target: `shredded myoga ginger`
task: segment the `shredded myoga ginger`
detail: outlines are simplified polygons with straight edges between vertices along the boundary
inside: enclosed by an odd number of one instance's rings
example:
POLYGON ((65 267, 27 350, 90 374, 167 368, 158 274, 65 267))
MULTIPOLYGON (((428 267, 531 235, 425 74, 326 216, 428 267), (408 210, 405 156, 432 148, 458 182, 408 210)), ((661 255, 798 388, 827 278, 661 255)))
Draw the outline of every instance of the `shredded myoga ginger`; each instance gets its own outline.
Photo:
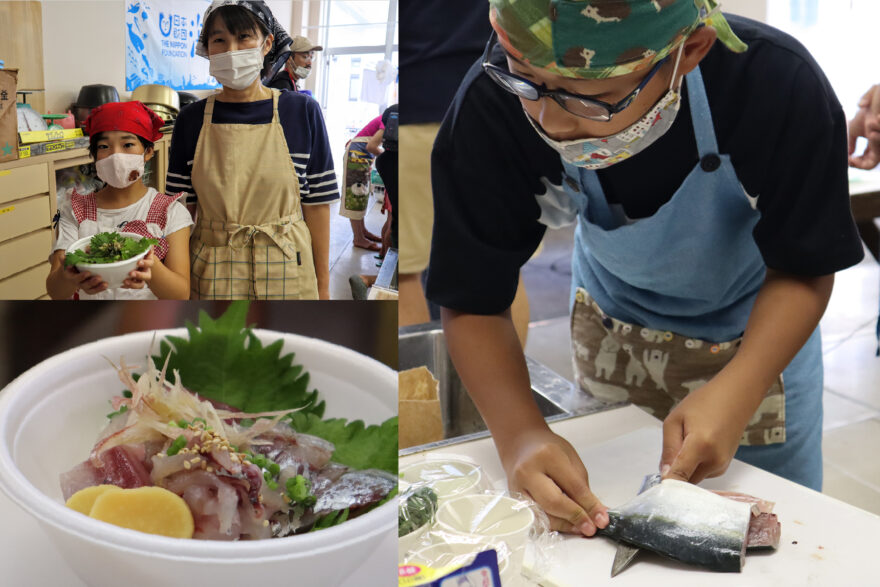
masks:
POLYGON ((173 441, 181 434, 180 419, 189 423, 201 418, 205 423, 205 428, 242 450, 253 443, 255 437, 271 429, 284 416, 300 409, 253 413, 217 409, 209 401, 203 400, 182 386, 179 374, 175 369, 175 382, 171 383, 166 378, 167 360, 162 370, 157 370, 150 359, 146 372, 135 381, 130 368, 121 357, 119 366, 111 363, 131 393, 130 399, 120 396, 113 398, 112 404, 115 411, 125 406, 127 410, 116 416, 92 450, 89 458, 97 466, 101 464, 97 456, 115 446, 161 440, 173 441), (240 426, 236 422, 243 419, 256 419, 250 427, 240 426))

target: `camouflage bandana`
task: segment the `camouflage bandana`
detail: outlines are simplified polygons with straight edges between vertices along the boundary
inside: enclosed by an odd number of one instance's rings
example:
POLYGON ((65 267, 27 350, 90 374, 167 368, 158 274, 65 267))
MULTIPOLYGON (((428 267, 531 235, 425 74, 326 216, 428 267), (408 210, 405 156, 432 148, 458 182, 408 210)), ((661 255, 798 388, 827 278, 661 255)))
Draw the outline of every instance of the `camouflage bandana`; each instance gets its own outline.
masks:
POLYGON ((554 74, 570 78, 595 79, 614 77, 646 69, 665 57, 701 24, 705 23, 715 28, 719 39, 731 50, 742 53, 747 47, 733 33, 714 0, 490 0, 490 20, 504 48, 515 58, 554 74))

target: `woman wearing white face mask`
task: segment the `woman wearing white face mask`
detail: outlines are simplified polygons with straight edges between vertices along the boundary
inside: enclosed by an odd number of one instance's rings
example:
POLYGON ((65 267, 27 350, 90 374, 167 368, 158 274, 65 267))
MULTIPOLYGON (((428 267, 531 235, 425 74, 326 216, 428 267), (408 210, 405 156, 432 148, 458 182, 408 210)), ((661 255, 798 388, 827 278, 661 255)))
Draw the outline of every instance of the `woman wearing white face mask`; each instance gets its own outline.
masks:
POLYGON ((339 198, 331 152, 320 108, 314 100, 300 94, 269 89, 262 84, 261 75, 270 76, 273 69, 281 68, 290 40, 263 2, 222 0, 212 3, 206 12, 196 53, 210 60, 210 73, 224 86, 220 92, 183 108, 176 122, 171 147, 167 185, 188 192, 187 204, 197 207, 196 226, 191 240, 192 298, 215 299, 329 299, 329 203, 339 198))
POLYGON ((584 392, 606 402, 631 401, 664 421, 660 468, 665 476, 696 483, 724 472, 734 456, 819 491, 822 483, 822 354, 818 325, 831 291, 834 272, 857 263, 864 255, 848 206, 845 117, 826 79, 804 48, 791 37, 760 23, 719 14, 713 0, 646 0, 577 2, 549 0, 490 0, 489 15, 495 32, 481 60, 467 73, 437 136, 431 156, 435 217, 427 296, 441 306, 449 351, 463 380, 492 433, 512 489, 527 491, 549 514, 555 529, 591 535, 608 523, 607 511, 589 487, 587 472, 573 447, 548 428, 531 394, 526 367, 509 315, 519 270, 538 245, 547 227, 576 223, 570 297, 573 355, 577 383, 584 392))
POLYGON ((189 273, 188 246, 192 217, 178 199, 184 194, 166 195, 146 186, 143 181, 145 163, 153 157, 153 143, 161 137, 162 119, 139 101, 121 103, 109 103, 96 108, 86 121, 85 129, 90 139, 90 152, 95 161, 97 175, 106 185, 96 193, 86 194, 73 193, 59 202, 58 233, 51 258, 51 269, 47 281, 47 291, 52 299, 69 299, 75 296, 81 299, 189 299, 189 273), (157 239, 158 243, 128 276, 121 288, 109 289, 100 276, 64 267, 65 250, 78 239, 104 232, 130 232, 157 239))

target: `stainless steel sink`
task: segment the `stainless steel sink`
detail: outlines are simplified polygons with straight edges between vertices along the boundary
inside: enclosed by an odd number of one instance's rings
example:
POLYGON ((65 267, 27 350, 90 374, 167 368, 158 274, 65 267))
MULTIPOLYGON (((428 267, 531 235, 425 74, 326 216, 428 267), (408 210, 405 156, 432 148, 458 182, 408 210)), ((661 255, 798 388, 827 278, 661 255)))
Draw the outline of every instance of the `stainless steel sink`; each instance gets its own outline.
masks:
MULTIPOLYGON (((399 370, 423 366, 427 367, 439 382, 439 396, 446 439, 439 442, 403 449, 399 454, 404 455, 488 436, 486 426, 456 371, 448 353, 443 332, 438 322, 399 328, 399 370)), ((577 386, 535 360, 526 357, 532 391, 538 406, 545 418, 550 421, 611 409, 623 404, 605 404, 580 391, 577 386)))

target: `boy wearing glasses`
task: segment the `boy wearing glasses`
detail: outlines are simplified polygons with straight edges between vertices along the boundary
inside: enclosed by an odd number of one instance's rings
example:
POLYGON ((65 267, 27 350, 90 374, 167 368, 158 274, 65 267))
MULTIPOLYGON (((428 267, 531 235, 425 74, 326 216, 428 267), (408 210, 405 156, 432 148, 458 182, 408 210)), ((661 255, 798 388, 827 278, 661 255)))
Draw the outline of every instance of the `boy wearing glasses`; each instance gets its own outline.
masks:
POLYGON ((453 360, 493 436, 512 489, 528 492, 548 513, 555 529, 591 535, 608 523, 606 509, 589 488, 587 472, 570 443, 550 432, 530 394, 527 368, 508 315, 519 269, 539 244, 546 228, 577 222, 572 263, 572 348, 577 382, 584 391, 604 401, 631 401, 664 421, 661 470, 665 476, 695 482, 724 473, 733 456, 815 489, 821 489, 822 361, 818 324, 831 292, 834 272, 857 263, 864 256, 847 201, 846 118, 818 65, 797 41, 775 29, 746 19, 722 16, 712 0, 490 0, 490 20, 495 32, 482 59, 467 74, 439 132, 432 158, 435 224, 427 294, 443 308, 444 329, 453 360))

